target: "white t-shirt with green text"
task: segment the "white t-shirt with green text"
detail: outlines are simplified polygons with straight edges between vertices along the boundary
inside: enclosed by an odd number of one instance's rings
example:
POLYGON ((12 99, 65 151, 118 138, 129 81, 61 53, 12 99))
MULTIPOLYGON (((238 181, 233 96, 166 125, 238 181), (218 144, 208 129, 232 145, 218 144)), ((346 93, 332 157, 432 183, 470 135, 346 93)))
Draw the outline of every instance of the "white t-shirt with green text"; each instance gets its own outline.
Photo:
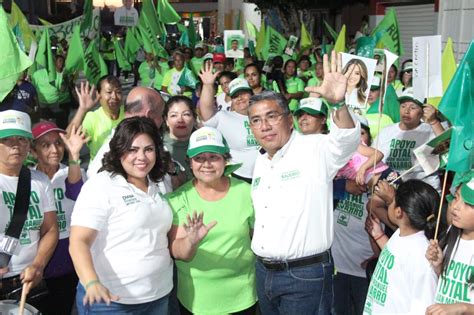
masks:
POLYGON ((398 228, 384 247, 378 259, 378 263, 372 276, 367 297, 365 303, 364 314, 414 314, 412 315, 424 314, 427 307, 433 304, 436 290, 437 278, 436 274, 425 257, 426 250, 429 244, 428 240, 425 236, 423 230, 408 236, 401 237, 398 228))
MULTIPOLYGON (((385 155, 382 161, 401 174, 416 164, 416 158, 412 151, 436 136, 429 125, 422 122, 419 126, 412 130, 401 130, 398 122, 383 128, 378 135, 378 149, 385 155)), ((404 180, 413 179, 417 179, 422 180, 438 190, 440 190, 440 183, 436 172, 433 174, 426 174, 420 166, 418 166, 403 177, 404 180)), ((377 143, 377 139, 375 139, 372 144, 373 148, 377 143)))
MULTIPOLYGON (((28 265, 32 263, 37 253, 40 237, 40 231, 44 218, 44 213, 52 211, 56 211, 53 193, 48 177, 44 174, 35 170, 31 170, 31 189, 30 202, 28 210, 28 214, 21 233, 18 245, 8 267, 9 271, 2 276, 6 278, 19 275, 28 265)), ((18 182, 19 177, 14 177, 0 174, 0 188, 1 192, 0 203, 0 243, 3 238, 10 222, 14 207, 18 182)))
POLYGON ((464 303, 474 304, 474 288, 472 283, 474 279, 474 240, 466 240, 460 239, 457 247, 451 256, 452 257, 448 265, 446 273, 443 273, 439 279, 435 302, 443 304, 464 303), (469 286, 469 280, 471 284, 469 286))
POLYGON ((368 199, 367 194, 353 195, 347 193, 345 198, 339 201, 334 211, 334 238, 332 248, 332 254, 336 270, 342 273, 363 278, 366 278, 366 272, 361 266, 362 262, 373 256, 373 251, 370 244, 369 236, 365 229, 365 223, 367 216, 366 206, 368 199))

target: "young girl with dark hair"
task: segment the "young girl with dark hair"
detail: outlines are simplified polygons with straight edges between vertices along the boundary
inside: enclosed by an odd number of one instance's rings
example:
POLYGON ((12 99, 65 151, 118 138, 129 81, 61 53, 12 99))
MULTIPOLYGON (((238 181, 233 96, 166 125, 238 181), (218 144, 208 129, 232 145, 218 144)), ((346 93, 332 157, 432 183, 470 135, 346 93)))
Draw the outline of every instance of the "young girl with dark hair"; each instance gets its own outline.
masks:
POLYGON ((438 207, 440 198, 436 190, 429 185, 419 180, 410 180, 401 184, 396 191, 386 182, 379 182, 374 191, 388 204, 388 218, 398 228, 390 239, 385 235, 378 219, 374 215, 369 215, 366 224, 367 231, 374 239, 379 247, 383 249, 378 259, 377 265, 371 280, 363 314, 423 314, 427 307, 433 303, 437 280, 437 275, 424 255, 429 245, 428 239, 433 238, 436 221, 434 212, 438 207))
POLYGON ((452 225, 445 237, 441 240, 439 246, 437 241, 431 239, 431 243, 426 253, 426 257, 440 277, 436 294, 435 299, 436 304, 432 305, 426 310, 426 314, 474 314, 474 292, 473 288, 474 278, 474 178, 473 180, 474 171, 471 171, 464 182, 458 187, 451 205, 450 209, 452 220, 452 225), (444 247, 444 252, 440 249, 444 247))

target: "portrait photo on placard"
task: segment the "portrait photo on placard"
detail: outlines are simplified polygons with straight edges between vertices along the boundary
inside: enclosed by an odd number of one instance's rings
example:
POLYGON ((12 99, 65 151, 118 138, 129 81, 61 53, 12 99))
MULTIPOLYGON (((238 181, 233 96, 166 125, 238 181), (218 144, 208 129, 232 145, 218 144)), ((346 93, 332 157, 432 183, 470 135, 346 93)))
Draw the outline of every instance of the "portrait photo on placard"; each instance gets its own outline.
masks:
POLYGON ((228 58, 243 58, 244 54, 244 48, 245 36, 242 30, 229 30, 224 32, 224 40, 225 56, 228 58))
POLYGON ((348 78, 345 101, 348 106, 354 108, 366 108, 367 100, 370 89, 370 82, 372 82, 377 62, 377 60, 358 56, 350 54, 342 53, 342 72, 348 78))
POLYGON ((294 53, 298 39, 299 38, 293 35, 290 35, 289 39, 288 40, 287 45, 285 48, 284 53, 287 55, 292 56, 294 53))

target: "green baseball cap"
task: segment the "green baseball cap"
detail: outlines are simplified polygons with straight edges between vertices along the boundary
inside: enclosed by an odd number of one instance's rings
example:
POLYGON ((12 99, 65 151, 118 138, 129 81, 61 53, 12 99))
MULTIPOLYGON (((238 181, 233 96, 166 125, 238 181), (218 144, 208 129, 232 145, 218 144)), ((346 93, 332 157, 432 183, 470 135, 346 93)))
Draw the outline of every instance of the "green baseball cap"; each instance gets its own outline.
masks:
POLYGON ((223 155, 230 152, 229 147, 225 139, 221 133, 217 129, 210 127, 202 127, 192 133, 190 138, 188 147, 187 152, 188 157, 192 158, 202 153, 215 153, 223 155))
POLYGON ((328 111, 327 107, 322 101, 320 98, 313 97, 309 97, 300 100, 299 107, 295 110, 294 114, 297 116, 304 114, 302 113, 307 113, 313 115, 322 115, 327 116, 327 111, 328 111))
POLYGON ((31 124, 30 118, 28 114, 20 111, 12 110, 8 110, 0 112, 0 138, 6 138, 15 136, 19 136, 27 138, 32 139, 31 124))
POLYGON ((249 85, 247 81, 243 78, 236 78, 229 83, 229 95, 231 98, 235 96, 238 92, 243 91, 253 92, 249 85))
POLYGON ((401 96, 398 99, 399 103, 401 104, 405 102, 410 101, 420 106, 421 107, 423 107, 423 102, 419 100, 414 97, 413 89, 411 86, 403 91, 401 96))

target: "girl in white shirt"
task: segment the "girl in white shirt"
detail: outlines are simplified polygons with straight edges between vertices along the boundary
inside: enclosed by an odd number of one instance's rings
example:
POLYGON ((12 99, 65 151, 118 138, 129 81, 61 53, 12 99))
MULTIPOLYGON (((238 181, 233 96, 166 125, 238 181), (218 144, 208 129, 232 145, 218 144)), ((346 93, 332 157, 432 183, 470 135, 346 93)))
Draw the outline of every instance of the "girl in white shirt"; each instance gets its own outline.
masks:
POLYGON ((388 218, 395 225, 399 227, 390 239, 385 235, 378 219, 370 214, 366 224, 367 230, 377 243, 379 247, 383 249, 378 259, 377 265, 371 280, 363 314, 423 314, 427 306, 433 303, 437 280, 437 276, 424 255, 429 244, 428 239, 433 237, 436 221, 433 213, 438 207, 440 198, 436 190, 428 184, 418 180, 410 180, 401 184, 396 192, 387 182, 381 182, 376 186, 375 191, 388 205, 388 218))
POLYGON ((440 241, 441 248, 436 241, 431 239, 431 243, 425 255, 440 276, 437 291, 435 297, 435 304, 427 308, 426 313, 431 315, 438 314, 474 314, 474 291, 473 287, 474 279, 474 178, 473 180, 474 171, 471 170, 457 190, 450 206, 450 212, 452 219, 452 225, 445 237, 440 241), (444 247, 444 256, 442 249, 444 247))

